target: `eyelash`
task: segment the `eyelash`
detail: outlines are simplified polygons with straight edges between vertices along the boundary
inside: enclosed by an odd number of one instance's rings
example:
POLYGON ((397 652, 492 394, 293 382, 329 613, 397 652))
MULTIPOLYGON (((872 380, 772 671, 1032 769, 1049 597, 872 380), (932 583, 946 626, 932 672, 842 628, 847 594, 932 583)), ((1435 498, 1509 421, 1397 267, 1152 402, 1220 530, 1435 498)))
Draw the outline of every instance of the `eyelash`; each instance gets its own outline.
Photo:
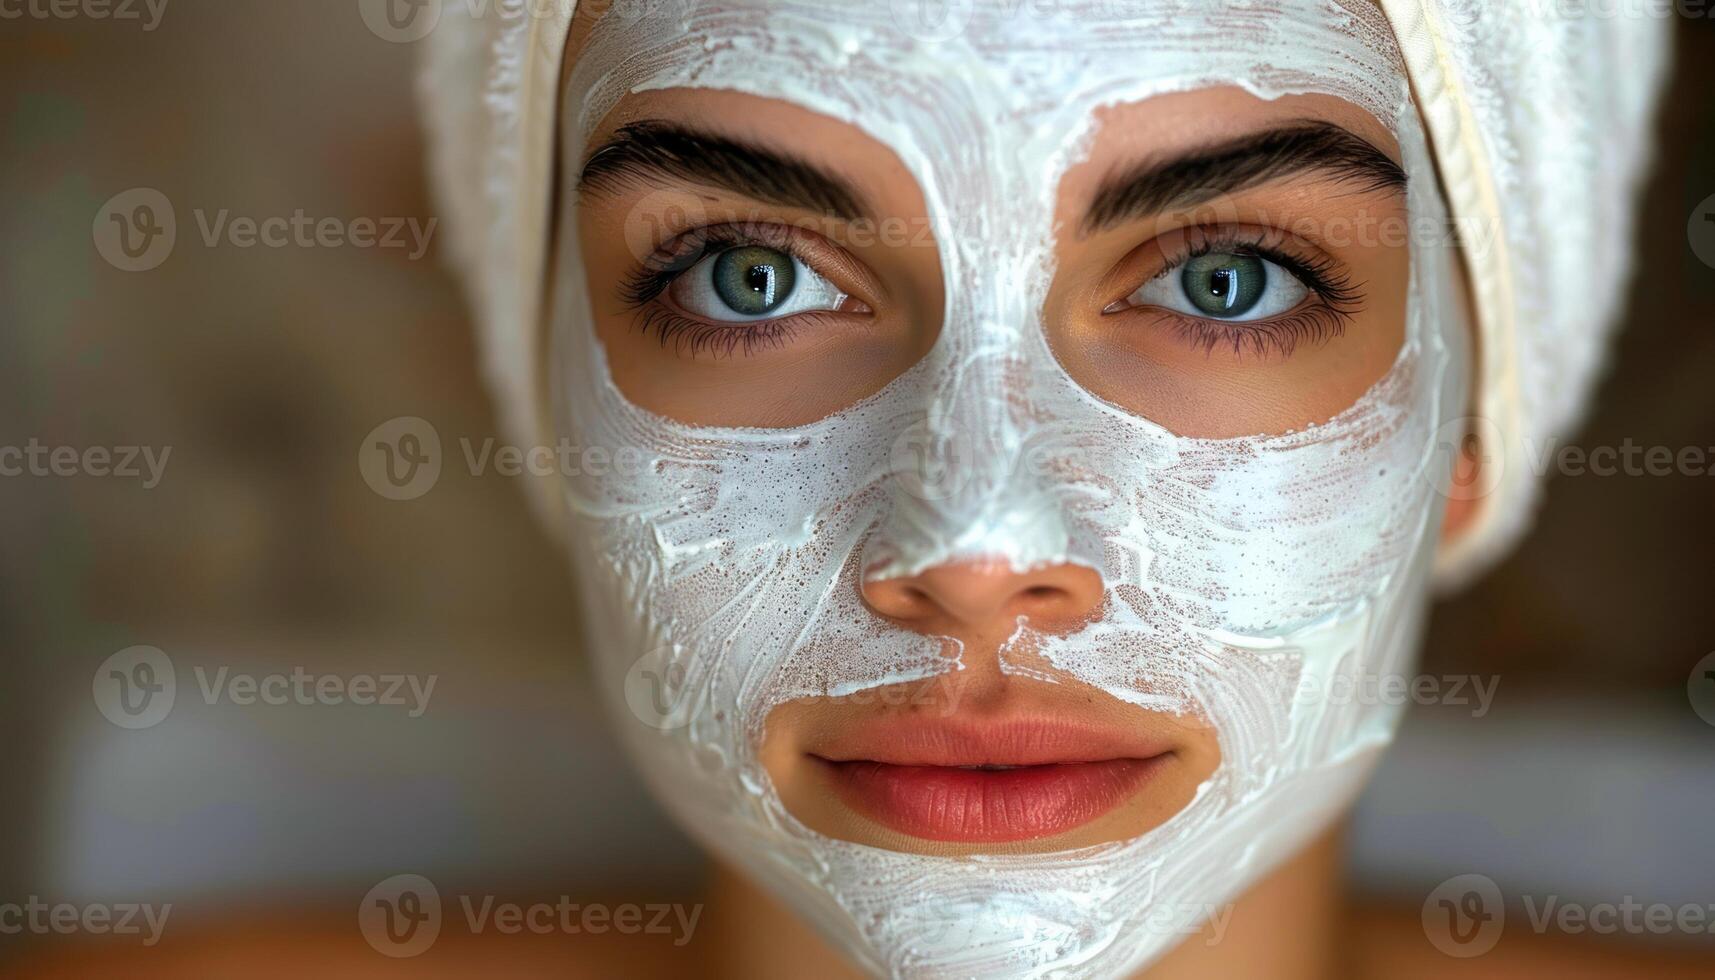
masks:
POLYGON ((1248 352, 1262 359, 1272 353, 1284 359, 1291 356, 1300 344, 1318 344, 1342 335, 1351 318, 1362 309, 1361 284, 1356 283, 1330 257, 1307 252, 1300 254, 1288 249, 1288 234, 1278 229, 1237 229, 1194 226, 1181 230, 1186 243, 1150 281, 1169 276, 1195 258, 1212 253, 1228 253, 1251 256, 1272 262, 1300 280, 1320 302, 1266 321, 1226 321, 1196 317, 1157 307, 1149 308, 1152 315, 1166 317, 1181 340, 1211 356, 1215 349, 1230 347, 1236 356, 1248 352))
MULTIPOLYGON (((1228 229, 1193 226, 1182 231, 1186 243, 1151 281, 1171 275, 1192 259, 1218 251, 1247 255, 1271 261, 1301 281, 1319 300, 1312 306, 1265 321, 1225 321, 1196 317, 1155 307, 1150 314, 1167 318, 1181 341, 1210 355, 1218 348, 1229 348, 1237 355, 1290 357, 1300 344, 1318 344, 1341 335, 1362 304, 1361 288, 1327 256, 1287 249, 1288 234, 1277 229, 1228 229)), ((719 225, 689 230, 662 246, 622 283, 621 297, 636 316, 632 326, 645 336, 653 329, 662 347, 672 344, 677 352, 693 356, 705 352, 720 357, 783 346, 795 336, 797 326, 814 325, 830 311, 812 311, 766 321, 721 323, 691 318, 656 302, 678 277, 709 255, 728 248, 755 245, 778 249, 810 264, 790 230, 769 223, 752 226, 719 225)))
POLYGON ((757 350, 782 346, 791 340, 798 326, 813 325, 832 311, 810 311, 770 320, 720 323, 693 318, 656 302, 678 277, 709 255, 734 247, 756 245, 783 251, 811 265, 791 230, 771 223, 741 226, 728 224, 692 229, 664 244, 622 283, 620 294, 629 309, 636 312, 632 327, 645 335, 654 330, 663 348, 672 343, 676 352, 694 357, 701 352, 724 358, 738 352, 748 356, 757 350))

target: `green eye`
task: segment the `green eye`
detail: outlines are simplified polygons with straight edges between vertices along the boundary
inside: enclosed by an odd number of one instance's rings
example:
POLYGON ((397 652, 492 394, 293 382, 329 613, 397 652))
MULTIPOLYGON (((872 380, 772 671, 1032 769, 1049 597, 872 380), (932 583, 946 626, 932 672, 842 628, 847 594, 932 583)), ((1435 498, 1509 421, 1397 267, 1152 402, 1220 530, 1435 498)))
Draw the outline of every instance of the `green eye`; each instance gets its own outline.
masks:
POLYGON ((760 246, 742 246, 726 250, 716 257, 711 273, 712 286, 719 300, 734 312, 746 317, 761 317, 773 312, 791 296, 796 283, 796 272, 793 258, 787 253, 760 246))
POLYGON ((784 249, 751 243, 734 243, 712 248, 669 285, 668 298, 684 312, 713 322, 740 323, 782 318, 802 313, 840 310, 847 298, 832 282, 805 261, 784 249))
POLYGON ((1268 285, 1268 277, 1264 262, 1253 256, 1229 253, 1211 253, 1192 258, 1185 263, 1180 278, 1185 295, 1196 309, 1209 317, 1227 319, 1239 317, 1250 311, 1264 294, 1268 285))
POLYGON ((1303 304, 1312 291, 1303 278, 1278 263, 1248 251, 1215 251, 1179 260, 1104 312, 1112 312, 1141 307, 1168 311, 1182 316, 1238 323, 1254 323, 1286 314, 1303 304))

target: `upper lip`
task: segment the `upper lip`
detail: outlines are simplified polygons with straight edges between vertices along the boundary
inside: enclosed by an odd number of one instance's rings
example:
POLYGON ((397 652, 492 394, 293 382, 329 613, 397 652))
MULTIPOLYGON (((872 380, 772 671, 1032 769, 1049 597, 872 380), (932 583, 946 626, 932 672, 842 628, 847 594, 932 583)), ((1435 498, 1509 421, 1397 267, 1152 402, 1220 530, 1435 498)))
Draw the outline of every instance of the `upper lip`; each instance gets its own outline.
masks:
POLYGON ((896 717, 859 724, 816 748, 811 754, 830 762, 874 762, 892 765, 962 767, 987 766, 1027 766, 1100 762, 1118 759, 1150 759, 1172 750, 1167 740, 1136 729, 1094 727, 1054 717, 1022 717, 993 719, 896 717))

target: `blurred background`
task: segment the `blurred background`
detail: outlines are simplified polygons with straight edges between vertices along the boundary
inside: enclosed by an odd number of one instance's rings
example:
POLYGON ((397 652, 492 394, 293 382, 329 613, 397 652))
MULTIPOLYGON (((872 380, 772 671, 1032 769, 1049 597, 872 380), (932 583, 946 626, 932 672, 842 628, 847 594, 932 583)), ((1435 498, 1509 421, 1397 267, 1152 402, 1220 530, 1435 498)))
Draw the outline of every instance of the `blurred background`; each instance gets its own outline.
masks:
MULTIPOLYGON (((650 803, 619 757, 579 655, 569 581, 556 548, 534 525, 518 480, 456 466, 461 441, 497 437, 465 314, 431 231, 420 255, 406 225, 402 247, 206 245, 199 224, 247 217, 430 222, 413 97, 415 44, 389 42, 367 28, 354 0, 138 3, 134 20, 29 15, 0 22, 0 447, 140 447, 166 459, 157 479, 90 475, 0 477, 0 900, 174 902, 173 929, 197 930, 256 915, 300 914, 344 925, 366 890, 391 874, 422 873, 442 887, 510 895, 693 896, 702 870, 694 851, 650 803), (428 707, 412 718, 408 706, 204 703, 198 683, 240 674, 435 675, 428 707), (357 451, 374 426, 417 415, 437 429, 450 462, 433 490, 410 502, 385 499, 361 475, 357 451), (109 657, 140 644, 164 651, 178 674, 171 716, 136 731, 108 721, 98 693, 109 657), (108 201, 139 187, 159 192, 177 215, 177 243, 160 267, 133 273, 111 254, 108 201)), ((1715 719, 1694 711, 1694 667, 1715 649, 1715 476, 1558 476, 1533 538, 1492 576, 1437 609, 1423 673, 1492 683, 1493 702, 1418 706, 1353 823, 1353 871, 1365 892, 1412 909, 1444 878, 1480 869, 1507 891, 1582 900, 1715 903, 1715 719)), ((1700 217, 1715 209, 1715 24, 1679 17, 1676 77, 1659 122, 1661 157, 1647 194, 1631 308, 1580 446, 1702 447, 1715 458, 1715 271, 1693 248, 1700 217)), ((0 964, 23 940, 0 934, 0 964)))

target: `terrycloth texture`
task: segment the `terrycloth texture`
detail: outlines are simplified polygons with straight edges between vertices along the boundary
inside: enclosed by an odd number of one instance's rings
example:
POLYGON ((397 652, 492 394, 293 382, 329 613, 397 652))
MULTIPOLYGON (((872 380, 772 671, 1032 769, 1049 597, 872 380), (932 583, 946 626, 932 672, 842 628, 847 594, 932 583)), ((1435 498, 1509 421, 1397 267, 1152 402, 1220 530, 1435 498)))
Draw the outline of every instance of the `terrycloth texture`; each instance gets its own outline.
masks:
MULTIPOLYGON (((1542 490, 1529 450, 1565 436, 1579 421, 1598 374, 1630 275, 1637 190, 1654 146, 1650 121, 1665 73, 1671 19, 1640 12, 1603 16, 1543 0, 1378 0, 1396 30, 1465 252, 1476 304, 1480 347, 1475 412, 1485 437, 1493 489, 1480 499, 1474 531, 1441 558, 1443 584, 1466 581, 1502 556, 1526 530, 1542 490)), ((456 267, 476 312, 488 374, 509 436, 523 445, 552 442, 542 368, 543 302, 553 192, 560 70, 575 0, 504 0, 489 4, 447 4, 429 40, 420 90, 429 129, 431 175, 456 267)), ((560 522, 559 502, 545 492, 535 501, 546 520, 560 522)))

